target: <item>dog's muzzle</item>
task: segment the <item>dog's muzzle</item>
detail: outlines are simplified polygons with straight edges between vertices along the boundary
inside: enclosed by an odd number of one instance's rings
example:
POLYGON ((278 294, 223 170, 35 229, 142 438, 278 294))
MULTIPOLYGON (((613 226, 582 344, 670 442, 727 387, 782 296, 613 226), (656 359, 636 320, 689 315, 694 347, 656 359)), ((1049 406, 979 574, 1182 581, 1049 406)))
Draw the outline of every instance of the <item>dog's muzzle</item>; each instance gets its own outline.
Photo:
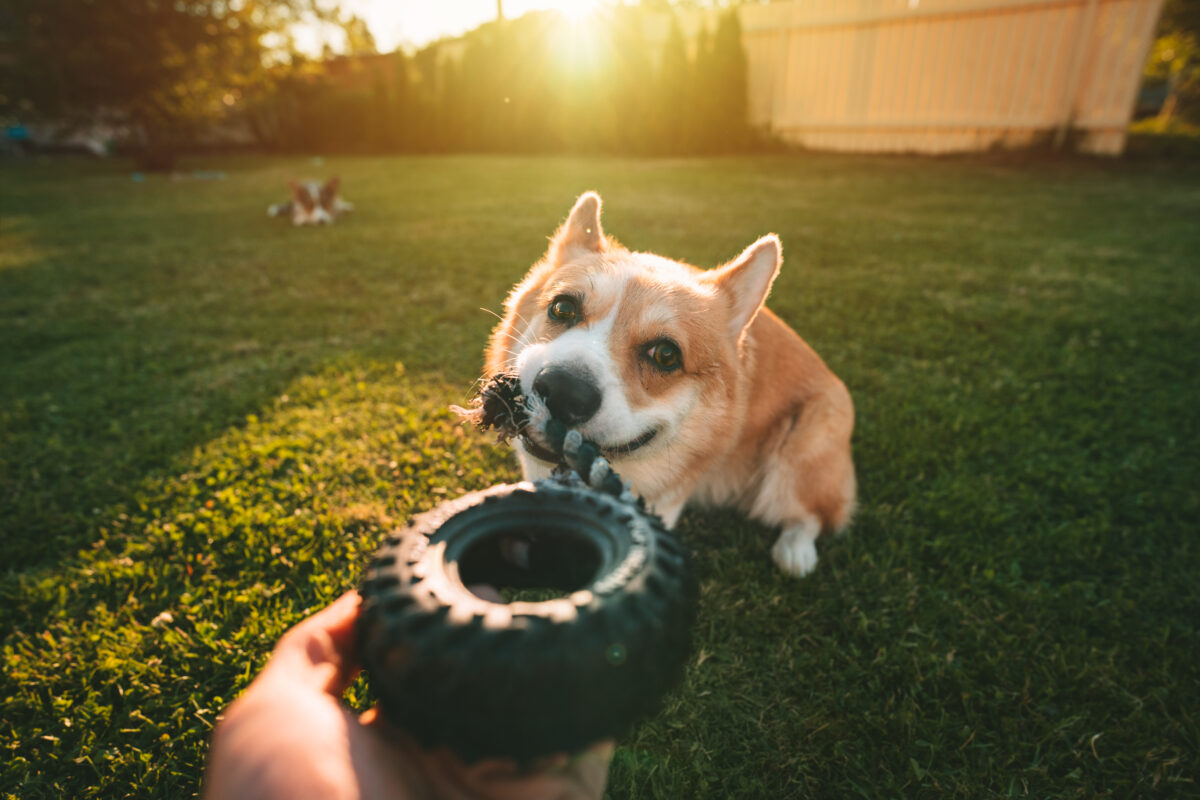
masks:
POLYGON ((592 376, 588 371, 555 365, 543 368, 535 377, 532 388, 545 404, 551 415, 570 426, 578 425, 592 418, 600 408, 603 397, 592 376))

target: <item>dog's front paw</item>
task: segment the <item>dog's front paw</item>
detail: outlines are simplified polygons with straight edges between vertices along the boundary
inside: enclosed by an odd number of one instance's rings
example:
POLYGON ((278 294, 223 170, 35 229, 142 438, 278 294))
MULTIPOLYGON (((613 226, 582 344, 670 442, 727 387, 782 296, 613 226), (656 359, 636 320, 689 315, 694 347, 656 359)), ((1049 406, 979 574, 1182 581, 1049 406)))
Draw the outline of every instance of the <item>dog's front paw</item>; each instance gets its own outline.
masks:
POLYGON ((793 577, 803 577, 811 573, 817 565, 818 557, 815 545, 815 539, 820 530, 806 524, 784 530, 772 548, 772 558, 782 572, 793 577))

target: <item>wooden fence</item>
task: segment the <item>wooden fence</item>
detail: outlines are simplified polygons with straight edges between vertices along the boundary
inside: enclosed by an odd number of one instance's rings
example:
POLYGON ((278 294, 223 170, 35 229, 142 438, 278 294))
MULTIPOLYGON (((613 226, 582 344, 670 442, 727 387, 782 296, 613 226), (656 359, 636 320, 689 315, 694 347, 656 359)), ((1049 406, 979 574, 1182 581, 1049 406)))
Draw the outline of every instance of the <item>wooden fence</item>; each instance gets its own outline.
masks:
MULTIPOLYGON (((817 149, 882 152, 946 152, 1022 146, 1048 140, 1093 153, 1120 154, 1163 0, 798 0, 740 6, 748 61, 749 120, 786 141, 817 149)), ((703 21, 696 15, 684 23, 693 34, 703 21)))

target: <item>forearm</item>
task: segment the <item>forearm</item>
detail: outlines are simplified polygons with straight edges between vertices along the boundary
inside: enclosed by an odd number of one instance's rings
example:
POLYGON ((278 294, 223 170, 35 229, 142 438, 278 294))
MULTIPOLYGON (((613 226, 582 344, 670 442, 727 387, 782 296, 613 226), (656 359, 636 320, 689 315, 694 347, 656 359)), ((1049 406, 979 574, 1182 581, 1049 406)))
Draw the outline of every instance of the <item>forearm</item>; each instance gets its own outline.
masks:
POLYGON ((203 795, 211 800, 260 800, 357 799, 362 796, 351 764, 348 715, 323 700, 295 693, 280 697, 283 687, 252 688, 226 712, 213 738, 203 795))

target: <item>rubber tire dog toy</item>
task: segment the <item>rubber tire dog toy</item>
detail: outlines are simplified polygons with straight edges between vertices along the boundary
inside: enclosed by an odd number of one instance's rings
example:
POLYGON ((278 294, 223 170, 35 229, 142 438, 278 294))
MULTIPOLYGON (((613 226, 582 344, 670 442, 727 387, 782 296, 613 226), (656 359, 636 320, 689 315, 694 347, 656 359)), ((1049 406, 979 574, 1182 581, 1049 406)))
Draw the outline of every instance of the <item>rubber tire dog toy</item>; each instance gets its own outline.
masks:
POLYGON ((591 489, 573 473, 563 472, 548 480, 494 487, 457 498, 413 519, 407 527, 391 535, 368 566, 360 589, 363 600, 357 632, 361 661, 387 720, 411 733, 424 747, 448 747, 468 761, 501 756, 525 762, 543 755, 578 752, 603 739, 619 736, 640 718, 655 711, 667 691, 679 680, 689 649, 696 594, 686 550, 660 520, 624 493, 591 489), (467 589, 475 584, 515 588, 546 587, 564 595, 539 602, 492 603, 467 589))

